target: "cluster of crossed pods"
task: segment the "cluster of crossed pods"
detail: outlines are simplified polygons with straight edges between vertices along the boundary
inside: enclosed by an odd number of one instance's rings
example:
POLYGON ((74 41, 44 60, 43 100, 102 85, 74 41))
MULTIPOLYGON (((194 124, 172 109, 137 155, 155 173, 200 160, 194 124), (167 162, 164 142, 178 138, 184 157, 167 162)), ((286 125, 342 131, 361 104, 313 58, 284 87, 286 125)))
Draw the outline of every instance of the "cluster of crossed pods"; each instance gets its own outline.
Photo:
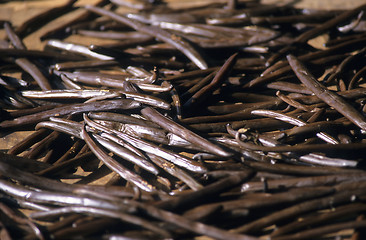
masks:
POLYGON ((291 239, 363 239, 366 222, 366 174, 365 167, 366 137, 365 99, 366 21, 363 16, 366 4, 350 10, 325 11, 294 8, 291 3, 280 5, 266 5, 256 1, 208 1, 200 5, 186 5, 177 9, 170 1, 134 1, 113 0, 86 6, 76 6, 77 1, 70 1, 35 16, 18 26, 4 22, 7 39, 1 41, 0 54, 0 133, 4 136, 24 132, 29 134, 12 147, 0 152, 0 239, 241 239, 245 240, 264 239, 282 240, 291 239), (36 33, 45 44, 44 50, 36 50, 24 44, 22 39, 36 33), (88 44, 74 39, 98 39, 98 44, 88 44), (316 38, 323 44, 313 43, 316 38))

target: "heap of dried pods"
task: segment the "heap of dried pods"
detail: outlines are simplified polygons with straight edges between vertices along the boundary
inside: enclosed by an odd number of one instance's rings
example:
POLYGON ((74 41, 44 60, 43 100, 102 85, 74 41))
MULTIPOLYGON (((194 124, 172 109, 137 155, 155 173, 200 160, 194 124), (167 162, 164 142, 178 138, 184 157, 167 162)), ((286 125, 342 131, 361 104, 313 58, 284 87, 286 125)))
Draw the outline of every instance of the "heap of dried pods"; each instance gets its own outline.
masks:
POLYGON ((241 239, 245 240, 264 239, 280 240, 291 239, 365 239, 366 187, 365 155, 366 151, 366 89, 363 85, 366 78, 366 33, 365 4, 350 10, 324 11, 294 8, 291 4, 266 5, 254 0, 207 1, 204 5, 174 8, 171 2, 151 1, 103 0, 94 5, 75 7, 73 0, 33 17, 19 26, 4 22, 7 38, 1 41, 0 104, 0 131, 2 137, 28 131, 27 136, 12 147, 0 151, 0 239, 241 239), (35 50, 23 43, 23 39, 39 31, 45 46, 43 50, 35 50), (79 39, 94 39, 98 44, 85 43, 79 39), (314 43, 317 38, 325 39, 322 45, 314 43))

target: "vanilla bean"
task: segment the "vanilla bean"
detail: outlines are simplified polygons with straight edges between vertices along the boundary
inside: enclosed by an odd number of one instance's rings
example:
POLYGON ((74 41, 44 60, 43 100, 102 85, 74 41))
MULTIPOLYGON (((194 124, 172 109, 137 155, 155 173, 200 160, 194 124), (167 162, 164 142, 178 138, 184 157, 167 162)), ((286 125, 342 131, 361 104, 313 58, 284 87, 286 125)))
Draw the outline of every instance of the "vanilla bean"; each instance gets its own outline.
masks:
POLYGON ((44 129, 35 132, 22 140, 21 142, 18 142, 18 144, 13 146, 13 147, 8 150, 7 154, 17 155, 21 153, 27 149, 29 147, 36 143, 40 140, 47 136, 48 132, 46 129, 44 129))
POLYGON ((136 108, 140 106, 140 104, 132 100, 126 99, 122 99, 120 100, 107 100, 99 102, 95 102, 78 104, 73 104, 54 108, 54 109, 21 117, 16 118, 12 120, 7 120, 0 123, 0 128, 4 128, 17 127, 25 125, 34 124, 46 120, 50 117, 58 116, 62 116, 70 114, 81 113, 91 111, 105 110, 124 109, 132 109, 136 108))
MULTIPOLYGON (((41 89, 45 90, 49 90, 52 89, 52 88, 48 80, 38 68, 38 67, 27 59, 25 58, 17 58, 16 60, 15 58, 15 63, 20 66, 23 70, 29 73, 37 82, 41 89)), ((20 39, 13 30, 11 26, 5 22, 4 26, 6 30, 8 36, 11 40, 15 48, 25 50, 26 48, 22 41, 20 39)))
POLYGON ((107 188, 103 186, 95 186, 76 184, 68 184, 53 180, 43 177, 38 176, 29 172, 20 170, 12 165, 6 163, 2 161, 0 163, 0 172, 2 175, 21 182, 25 184, 33 186, 37 186, 44 189, 52 191, 52 190, 57 189, 61 192, 69 193, 85 188, 85 190, 90 191, 100 192, 106 196, 110 196, 111 195, 123 197, 129 196, 129 197, 133 196, 132 192, 128 188, 118 187, 107 188))
MULTIPOLYGON (((86 60, 84 61, 75 61, 58 63, 54 65, 54 69, 58 71, 60 71, 76 69, 90 68, 97 67, 103 67, 110 66, 119 65, 119 62, 115 60, 86 60)), ((1 48, 0 51, 1 53, 1 48)))
POLYGON ((149 184, 138 175, 132 172, 124 167, 119 163, 102 150, 93 140, 85 130, 84 126, 82 129, 81 135, 84 140, 87 143, 89 147, 98 158, 112 170, 118 173, 120 176, 128 181, 130 181, 137 186, 146 191, 150 192, 154 191, 154 187, 153 186, 149 184))
POLYGON ((330 91, 312 76, 311 74, 299 60, 292 55, 288 55, 288 59, 289 63, 300 81, 316 95, 330 106, 333 107, 352 122, 363 130, 366 130, 366 118, 358 111, 354 108, 352 106, 336 93, 330 91))
POLYGON ((47 59, 54 58, 60 60, 70 60, 68 61, 75 60, 80 60, 80 58, 66 54, 62 54, 46 51, 42 51, 36 50, 9 48, 10 49, 0 48, 0 54, 2 57, 7 56, 17 57, 22 58, 26 57, 31 58, 39 57, 40 58, 49 58, 47 59))
POLYGON ((192 221, 182 216, 157 208, 153 206, 141 203, 134 203, 148 214, 158 219, 160 219, 181 227, 190 231, 191 231, 218 239, 229 240, 229 239, 242 240, 257 240, 258 238, 247 235, 241 234, 232 233, 215 227, 211 226, 198 222, 192 221))
POLYGON ((339 15, 334 18, 331 19, 317 27, 305 32, 297 37, 296 40, 298 42, 305 42, 310 39, 313 38, 327 30, 332 28, 345 21, 355 16, 360 12, 366 9, 366 4, 363 4, 353 9, 346 11, 339 15))
POLYGON ((172 163, 171 163, 160 157, 153 154, 148 154, 149 157, 151 161, 152 161, 161 168, 163 169, 170 174, 178 178, 184 182, 193 190, 198 190, 202 188, 203 188, 203 186, 189 175, 185 172, 177 167, 172 163))
MULTIPOLYGON (((359 170, 343 169, 335 167, 321 167, 319 166, 315 168, 311 166, 301 166, 291 165, 280 163, 273 164, 262 162, 247 161, 245 165, 257 170, 262 171, 266 171, 272 173, 286 174, 295 175, 306 175, 313 176, 320 175, 345 174, 349 173, 352 174, 362 173, 359 170)), ((329 146, 335 146, 334 144, 329 146)), ((290 150, 286 152, 291 152, 290 150)))
MULTIPOLYGON (((353 39, 349 41, 343 42, 337 45, 325 50, 321 50, 316 52, 311 52, 298 57, 302 61, 313 61, 314 63, 326 60, 326 61, 330 60, 333 61, 335 56, 333 56, 329 59, 329 55, 332 54, 355 50, 359 48, 366 40, 364 36, 363 38, 359 38, 353 39)), ((266 74, 264 74, 250 81, 245 87, 253 87, 260 84, 273 80, 283 75, 289 71, 291 71, 291 67, 289 67, 287 61, 284 61, 272 66, 276 68, 266 74)), ((345 56, 337 56, 335 57, 340 59, 345 58, 345 56)))
MULTIPOLYGON (((358 14, 365 9, 366 9, 366 5, 364 4, 360 6, 345 12, 329 20, 318 26, 303 33, 295 38, 294 43, 298 44, 299 43, 305 43, 310 39, 315 37, 332 28, 336 27, 338 24, 347 20, 358 14)), ((275 61, 281 56, 287 55, 288 51, 296 49, 294 45, 290 45, 282 49, 276 54, 270 58, 267 62, 270 65, 275 61)))
POLYGON ((106 209, 95 208, 86 206, 72 206, 70 207, 58 208, 58 209, 42 212, 38 212, 31 214, 31 218, 40 219, 47 217, 61 215, 69 213, 81 213, 94 216, 101 217, 107 217, 119 219, 126 222, 151 230, 168 239, 171 235, 166 231, 160 228, 151 222, 136 216, 120 211, 113 211, 106 209))
POLYGON ((42 233, 36 224, 29 220, 29 219, 19 216, 14 212, 9 207, 2 203, 0 203, 0 212, 8 217, 17 223, 23 225, 27 225, 31 228, 34 233, 40 240, 44 240, 45 239, 42 233))
POLYGON ((186 41, 180 37, 169 33, 162 29, 154 26, 148 26, 125 17, 114 13, 104 9, 88 5, 86 9, 95 13, 111 17, 113 19, 129 26, 136 30, 153 36, 172 45, 181 51, 201 69, 207 69, 208 67, 205 61, 195 49, 186 41))
POLYGON ((122 210, 126 207, 117 204, 113 204, 104 200, 88 198, 89 197, 82 197, 72 194, 60 193, 56 193, 48 191, 42 190, 44 191, 37 191, 28 189, 24 187, 13 184, 3 180, 0 180, 0 190, 10 195, 17 198, 23 198, 27 197, 28 200, 40 203, 45 203, 59 205, 70 205, 74 204, 80 206, 89 206, 100 207, 113 210, 118 210, 118 209, 122 210))
MULTIPOLYGON (((297 126, 305 126, 306 124, 307 123, 299 119, 288 116, 287 115, 272 111, 266 110, 253 110, 251 113, 256 115, 272 117, 279 120, 284 121, 297 126)), ((317 136, 328 143, 333 144, 338 144, 338 141, 328 134, 324 132, 320 132, 316 134, 317 136)))
POLYGON ((241 172, 237 174, 229 176, 214 183, 194 192, 188 194, 184 194, 177 198, 156 203, 157 207, 165 209, 175 209, 181 207, 186 207, 194 204, 198 204, 197 200, 198 201, 205 201, 211 197, 215 195, 225 189, 232 188, 239 184, 247 179, 251 178, 253 173, 253 171, 241 172))
POLYGON ((339 219, 339 218, 348 214, 352 212, 361 212, 365 210, 366 206, 362 203, 352 203, 347 205, 338 207, 332 211, 321 215, 314 219, 315 218, 307 218, 302 220, 304 221, 296 221, 280 227, 273 232, 272 235, 274 239, 279 236, 282 236, 288 233, 294 232, 304 228, 309 227, 309 225, 313 225, 327 221, 335 219, 339 219))
POLYGON ((219 88, 221 84, 225 81, 236 62, 236 59, 238 54, 236 53, 230 57, 218 71, 217 73, 210 83, 196 92, 185 104, 186 107, 193 105, 202 104, 202 103, 207 97, 207 95, 209 95, 218 88, 219 88))
POLYGON ((301 232, 299 232, 295 234, 291 234, 273 238, 271 239, 278 240, 291 240, 308 238, 312 238, 335 232, 337 232, 344 229, 362 229, 366 227, 366 220, 360 221, 356 220, 354 221, 343 222, 341 223, 328 225, 326 226, 314 228, 310 230, 305 230, 301 232))
POLYGON ((137 155, 124 147, 97 135, 92 135, 95 137, 99 144, 100 144, 106 148, 113 152, 117 155, 127 160, 132 162, 150 172, 156 175, 158 174, 158 171, 155 166, 145 159, 137 155))
MULTIPOLYGON (((162 157, 172 162, 177 165, 185 168, 191 171, 195 172, 199 172, 201 173, 206 172, 206 168, 201 164, 187 157, 170 151, 157 146, 153 144, 138 138, 129 135, 112 129, 104 126, 93 121, 85 117, 84 120, 88 125, 101 131, 103 131, 117 135, 121 140, 117 141, 126 141, 133 146, 146 152, 154 154, 158 154, 162 157)), ((109 137, 106 134, 105 137, 109 137)), ((110 140, 114 140, 114 138, 110 140)))
MULTIPOLYGON (((363 173, 347 174, 343 174, 339 173, 341 174, 337 174, 322 176, 310 176, 298 178, 282 179, 275 179, 266 181, 266 187, 268 191, 274 191, 282 189, 282 190, 294 188, 309 187, 322 186, 327 185, 327 186, 343 182, 344 181, 348 181, 352 182, 360 180, 366 177, 363 173)), ((263 182, 249 182, 242 185, 241 189, 245 192, 246 191, 259 191, 263 190, 263 182)))
POLYGON ((82 216, 76 213, 74 214, 69 214, 70 218, 66 220, 72 222, 67 226, 67 221, 63 222, 61 219, 61 225, 55 225, 58 227, 53 231, 51 231, 52 237, 57 239, 64 238, 82 237, 86 237, 91 235, 96 234, 107 229, 112 228, 116 226, 121 223, 117 219, 107 218, 93 218, 89 216, 82 216), (76 216, 80 218, 75 219, 71 218, 76 216))
POLYGON ((352 201, 352 196, 355 195, 365 194, 365 190, 359 189, 358 190, 354 190, 337 193, 333 195, 324 197, 317 199, 306 201, 296 205, 283 209, 264 217, 253 221, 247 224, 231 230, 232 232, 241 233, 255 232, 278 221, 285 218, 294 217, 298 215, 312 210, 328 208, 339 204, 348 203, 352 201))
POLYGON ((304 188, 290 189, 291 190, 281 193, 267 194, 257 193, 257 197, 254 193, 246 198, 236 200, 226 201, 200 205, 194 209, 189 210, 192 211, 205 211, 206 208, 220 207, 221 211, 225 212, 228 211, 233 211, 237 209, 256 209, 263 208, 268 206, 273 207, 280 204, 287 203, 295 203, 301 201, 312 199, 328 195, 334 193, 334 189, 330 187, 320 187, 308 188, 304 188), (258 201, 258 198, 261 198, 261 201, 258 201))
POLYGON ((165 117, 158 112, 152 108, 145 108, 141 110, 143 115, 155 123, 159 125, 163 128, 183 138, 192 143, 197 145, 203 149, 214 154, 225 157, 230 157, 232 154, 226 151, 219 146, 212 143, 203 138, 180 125, 165 117))

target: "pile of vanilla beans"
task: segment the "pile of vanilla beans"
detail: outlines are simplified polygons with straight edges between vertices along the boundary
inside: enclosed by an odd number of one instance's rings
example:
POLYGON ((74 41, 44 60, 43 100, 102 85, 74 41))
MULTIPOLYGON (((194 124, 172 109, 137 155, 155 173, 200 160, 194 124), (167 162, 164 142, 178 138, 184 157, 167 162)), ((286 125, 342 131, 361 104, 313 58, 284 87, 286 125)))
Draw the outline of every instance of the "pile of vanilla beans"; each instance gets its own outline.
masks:
POLYGON ((323 10, 297 9, 290 3, 279 5, 267 5, 255 0, 204 1, 201 5, 184 4, 178 8, 171 1, 103 0, 94 5, 76 7, 77 1, 70 1, 35 16, 18 26, 3 22, 7 38, 0 41, 0 137, 27 132, 11 149, 0 149, 0 239, 7 239, 261 239, 283 240, 304 239, 365 239, 366 219, 366 116, 366 32, 365 5, 349 10, 323 10), (43 50, 34 50, 31 45, 25 46, 22 40, 40 29, 47 29, 40 38, 45 45, 43 50), (84 38, 97 40, 97 44, 85 44, 84 38))

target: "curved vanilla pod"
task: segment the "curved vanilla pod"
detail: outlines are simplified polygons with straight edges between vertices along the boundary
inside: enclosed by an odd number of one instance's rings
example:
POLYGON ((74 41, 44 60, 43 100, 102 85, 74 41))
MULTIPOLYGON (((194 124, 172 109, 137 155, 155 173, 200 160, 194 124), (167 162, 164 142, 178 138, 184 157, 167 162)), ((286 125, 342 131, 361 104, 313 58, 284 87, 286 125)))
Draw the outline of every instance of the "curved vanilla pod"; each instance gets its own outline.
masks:
POLYGON ((150 184, 145 181, 142 177, 137 174, 132 172, 126 168, 124 167, 114 159, 111 157, 100 148, 93 140, 86 131, 84 126, 81 131, 81 135, 83 139, 87 144, 93 153, 109 168, 117 173, 124 179, 132 183, 142 189, 148 192, 154 192, 155 188, 150 184))
POLYGON ((6 128, 22 126, 31 124, 35 124, 42 121, 46 120, 50 117, 58 116, 62 116, 70 114, 80 113, 92 111, 108 110, 121 109, 133 109, 139 107, 141 104, 133 100, 127 99, 120 99, 116 100, 106 100, 97 102, 83 103, 65 105, 41 112, 23 116, 10 120, 6 120, 0 123, 0 128, 6 128))
MULTIPOLYGON (((285 114, 269 110, 253 110, 251 113, 255 115, 264 116, 273 118, 292 124, 298 126, 304 126, 308 124, 304 121, 300 119, 289 116, 285 114)), ((339 142, 331 136, 328 134, 324 132, 318 132, 316 135, 321 139, 331 144, 338 144, 339 142)))
POLYGON ((342 114, 352 122, 366 132, 366 118, 358 111, 341 97, 337 93, 330 91, 318 81, 315 78, 299 60, 294 56, 290 54, 287 58, 291 67, 301 82, 308 88, 319 98, 342 114))
POLYGON ((48 47, 49 46, 51 46, 58 49, 65 50, 92 58, 100 60, 114 60, 114 58, 106 55, 96 53, 88 49, 90 48, 87 47, 82 45, 70 43, 68 42, 64 42, 57 39, 52 39, 47 42, 48 47))
POLYGON ((191 176, 181 169, 179 168, 174 164, 156 155, 152 154, 146 154, 149 156, 150 160, 163 169, 168 173, 173 176, 179 179, 189 186, 191 189, 196 191, 203 188, 203 186, 191 176))
MULTIPOLYGON (((34 79, 42 90, 48 90, 52 89, 52 87, 49 82, 48 80, 38 68, 38 67, 26 58, 18 58, 14 60, 16 64, 25 71, 29 73, 34 79)), ((9 38, 16 49, 20 49, 25 50, 26 48, 25 46, 20 39, 13 30, 9 23, 5 23, 4 26, 5 29, 9 38)))
POLYGON ((217 195, 226 189, 232 188, 240 184, 253 177, 255 173, 251 170, 243 171, 232 174, 206 186, 196 191, 181 195, 176 198, 161 201, 154 204, 156 207, 167 210, 178 209, 182 207, 186 207, 207 201, 208 200, 217 195))
POLYGON ((214 239, 225 240, 259 240, 259 238, 245 234, 241 234, 235 233, 228 231, 209 225, 200 222, 194 221, 185 217, 172 212, 161 209, 150 204, 143 203, 139 202, 134 202, 130 201, 133 205, 139 208, 143 211, 150 216, 160 220, 163 220, 169 223, 182 228, 198 234, 203 235, 210 237, 214 239))
POLYGON ((26 90, 20 92, 23 97, 38 99, 91 99, 97 97, 103 97, 114 94, 117 96, 120 95, 125 95, 127 99, 132 99, 139 102, 152 106, 169 110, 171 105, 167 102, 157 97, 145 94, 127 91, 121 90, 90 89, 59 89, 57 90, 40 91, 34 90, 26 90))
POLYGON ((310 212, 308 211, 315 210, 326 209, 330 207, 342 204, 351 203, 352 196, 365 195, 365 189, 352 189, 345 191, 337 192, 329 197, 328 195, 323 197, 301 202, 297 204, 291 206, 277 211, 255 220, 233 229, 231 229, 231 232, 238 233, 249 233, 257 232, 264 227, 269 226, 287 218, 292 217, 296 217, 303 213, 310 212))
POLYGON ((153 127, 157 128, 159 126, 149 121, 136 117, 124 114, 111 112, 105 112, 99 111, 101 112, 90 112, 88 113, 88 117, 92 118, 94 120, 101 120, 106 121, 117 122, 123 124, 134 124, 142 126, 153 127))
POLYGON ((184 54, 194 63, 201 69, 207 69, 208 67, 206 62, 201 56, 193 47, 189 42, 185 40, 180 37, 170 33, 158 27, 154 26, 148 26, 144 24, 114 13, 107 10, 89 5, 84 7, 88 10, 101 15, 110 17, 116 21, 120 22, 129 26, 133 28, 138 31, 151 35, 162 41, 166 42, 170 44, 179 50, 184 54))
POLYGON ((18 157, 7 154, 0 154, 0 158, 2 161, 0 161, 0 174, 8 178, 21 183, 28 186, 40 188, 45 190, 52 191, 56 189, 60 192, 64 193, 83 192, 93 192, 105 197, 106 198, 113 197, 132 197, 133 195, 132 191, 128 188, 122 187, 110 187, 93 185, 73 184, 69 184, 61 182, 57 180, 50 179, 46 177, 42 177, 29 172, 29 171, 20 170, 14 162, 14 160, 19 161, 25 166, 29 166, 29 164, 24 165, 24 162, 29 160, 24 160, 23 157, 18 157), (8 157, 10 161, 3 161, 8 157))
MULTIPOLYGON (((133 146, 148 153, 156 154, 173 163, 184 168, 197 173, 203 173, 208 170, 200 163, 196 162, 189 158, 184 156, 162 148, 143 140, 129 135, 115 130, 104 126, 93 121, 86 117, 84 117, 84 121, 85 121, 87 125, 101 131, 106 131, 104 132, 115 134, 119 138, 124 141, 126 141, 133 146)), ((115 139, 108 138, 108 135, 104 135, 102 132, 102 136, 107 138, 115 142, 115 139)))
POLYGON ((233 154, 223 149, 219 146, 207 140, 195 133, 194 133, 181 125, 165 117, 153 108, 147 107, 143 109, 142 108, 141 112, 144 116, 153 122, 159 125, 164 129, 177 135, 190 142, 195 144, 206 151, 224 157, 229 157, 233 154))
MULTIPOLYGON (((357 7, 344 12, 333 18, 332 18, 325 22, 301 34, 294 39, 294 43, 298 43, 302 44, 307 42, 310 39, 314 38, 327 31, 335 27, 339 24, 353 17, 366 9, 366 4, 364 4, 357 7)), ((295 48, 294 44, 291 44, 279 50, 277 54, 274 55, 267 60, 267 63, 270 64, 274 63, 280 56, 283 56, 291 50, 295 48)))
POLYGON ((126 148, 110 140, 100 136, 96 134, 93 134, 93 136, 98 142, 100 144, 117 155, 126 160, 132 162, 137 165, 146 170, 156 175, 159 173, 159 172, 155 166, 144 158, 132 152, 126 148))
POLYGON ((218 71, 211 82, 207 85, 203 87, 194 94, 185 104, 185 106, 196 105, 202 102, 203 101, 216 90, 217 90, 228 77, 235 64, 237 59, 238 53, 235 53, 227 59, 225 63, 223 65, 218 71))
POLYGON ((50 217, 61 216, 64 214, 74 213, 85 214, 89 216, 114 218, 123 221, 121 222, 126 222, 133 225, 140 226, 143 228, 150 230, 166 238, 171 238, 170 233, 158 226, 158 224, 152 222, 140 217, 131 214, 127 212, 119 211, 115 211, 108 209, 102 209, 98 207, 80 206, 68 206, 66 207, 58 208, 47 211, 35 212, 30 215, 31 218, 36 219, 40 219, 50 217))
MULTIPOLYGON (((2 213, 2 217, 3 219, 6 214, 6 218, 11 219, 11 221, 20 225, 25 225, 32 229, 33 233, 37 236, 37 238, 41 240, 45 240, 45 238, 42 233, 38 226, 33 222, 27 218, 23 216, 20 215, 19 212, 13 210, 5 204, 1 202, 0 203, 0 212, 2 213)), ((13 239, 9 236, 5 236, 9 234, 8 233, 4 233, 4 228, 2 225, 2 231, 1 235, 2 239, 13 239)))
MULTIPOLYGON (((351 213, 358 213, 362 212, 366 210, 366 204, 362 203, 355 202, 355 203, 348 204, 344 206, 340 206, 336 208, 331 211, 323 213, 316 218, 307 218, 300 221, 294 221, 279 227, 271 234, 271 239, 276 239, 276 237, 283 236, 286 234, 291 233, 298 232, 303 229, 308 229, 309 225, 315 226, 320 223, 320 224, 324 223, 329 220, 334 219, 338 219, 351 213)), ((339 231, 339 227, 337 227, 334 232, 339 231)), ((313 228, 309 230, 313 231, 313 228)), ((351 229, 352 227, 348 228, 351 229)))
POLYGON ((49 121, 45 121, 37 124, 35 127, 36 130, 39 130, 43 128, 51 129, 55 131, 65 133, 74 137, 81 138, 80 134, 82 125, 78 123, 75 124, 75 125, 60 123, 62 122, 49 121))
POLYGON ((113 210, 115 211, 118 210, 126 209, 126 206, 115 204, 102 199, 92 198, 77 195, 72 193, 58 192, 43 190, 36 190, 22 186, 17 185, 9 182, 5 180, 0 180, 0 191, 5 193, 15 198, 25 199, 38 203, 43 203, 61 206, 83 206, 103 208, 113 210))

